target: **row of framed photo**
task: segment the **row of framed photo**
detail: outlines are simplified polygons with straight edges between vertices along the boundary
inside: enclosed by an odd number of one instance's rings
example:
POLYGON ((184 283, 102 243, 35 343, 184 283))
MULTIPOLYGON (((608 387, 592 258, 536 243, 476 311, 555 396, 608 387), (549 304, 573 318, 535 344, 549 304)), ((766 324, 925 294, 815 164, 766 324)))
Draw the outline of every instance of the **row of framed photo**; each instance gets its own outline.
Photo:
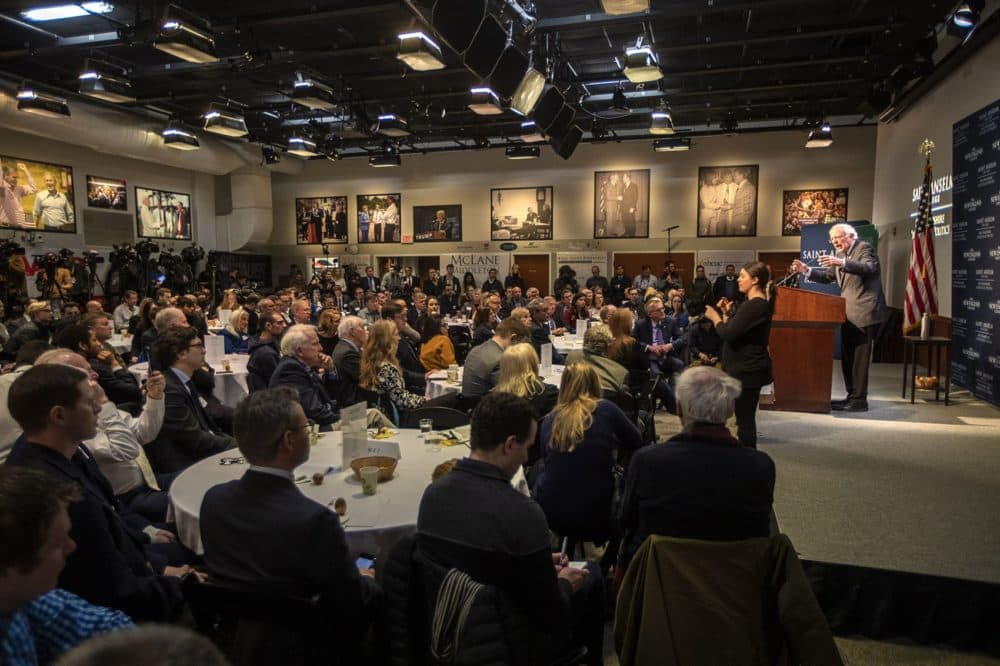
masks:
MULTIPOLYGON (((74 205, 74 184, 72 167, 4 155, 0 155, 3 181, 0 185, 3 189, 0 210, 0 229, 12 229, 74 234, 79 230, 74 205)), ((158 239, 193 240, 191 194, 134 186, 137 237, 158 239)), ((86 175, 86 198, 88 208, 128 212, 128 190, 126 180, 86 175)))
MULTIPOLYGON (((759 178, 759 165, 738 165, 730 167, 699 167, 697 237, 757 236, 757 189, 759 178)), ((649 238, 650 169, 594 172, 594 239, 649 238)), ((554 189, 551 185, 513 188, 492 188, 490 194, 491 240, 553 240, 553 207, 554 189)), ((798 236, 805 225, 847 221, 848 188, 822 188, 784 191, 782 201, 782 236, 798 236)), ((295 199, 296 241, 300 245, 348 243, 348 196, 327 196, 295 199)), ((359 243, 395 243, 401 240, 402 193, 356 195, 357 238, 359 243)), ((462 242, 462 206, 456 202, 412 207, 413 242, 462 242)))

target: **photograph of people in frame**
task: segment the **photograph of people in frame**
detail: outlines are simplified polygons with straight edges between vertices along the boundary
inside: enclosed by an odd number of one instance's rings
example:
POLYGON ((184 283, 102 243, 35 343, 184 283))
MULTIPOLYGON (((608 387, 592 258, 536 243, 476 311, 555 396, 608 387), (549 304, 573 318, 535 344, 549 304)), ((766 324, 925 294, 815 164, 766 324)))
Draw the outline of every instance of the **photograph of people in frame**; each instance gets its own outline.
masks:
POLYGON ((650 169, 635 170, 603 171, 595 172, 594 228, 594 238, 648 238, 649 231, 650 169))
POLYGON ((86 175, 87 187, 87 207, 127 211, 127 185, 125 180, 86 175))
POLYGON ((748 236, 755 236, 757 223, 757 188, 759 180, 759 165, 738 165, 717 167, 699 167, 698 192, 698 220, 697 229, 699 237, 748 236))
POLYGON ((801 236, 803 226, 814 224, 833 224, 847 221, 848 197, 848 188, 834 188, 830 189, 784 190, 782 200, 782 236, 801 236))
POLYGON ((0 228, 33 230, 51 233, 77 233, 72 167, 9 156, 0 154, 0 169, 3 173, 0 186, 0 228))
POLYGON ((399 193, 387 194, 357 195, 358 243, 383 243, 400 242, 400 227, 401 195, 399 193))
POLYGON ((136 186, 135 191, 137 230, 137 237, 144 238, 192 240, 193 214, 190 202, 190 194, 173 192, 136 186))
POLYGON ((348 196, 327 196, 329 197, 296 198, 296 243, 300 245, 317 244, 346 244, 348 240, 348 196))
POLYGON ((462 206, 454 204, 449 205, 441 204, 441 205, 413 206, 413 218, 414 242, 462 241, 462 206))
POLYGON ((553 186, 542 186, 540 187, 508 188, 491 188, 491 240, 551 240, 553 236, 553 186))

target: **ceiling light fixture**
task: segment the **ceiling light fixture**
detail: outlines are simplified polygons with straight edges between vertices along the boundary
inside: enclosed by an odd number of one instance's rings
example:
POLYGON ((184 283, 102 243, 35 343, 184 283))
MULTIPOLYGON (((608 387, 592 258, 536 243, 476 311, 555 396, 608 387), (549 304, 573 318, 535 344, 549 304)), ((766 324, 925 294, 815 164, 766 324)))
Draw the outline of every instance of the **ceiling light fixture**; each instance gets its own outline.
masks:
POLYGON ((612 96, 612 104, 609 108, 610 111, 622 114, 628 114, 630 111, 627 98, 625 93, 623 87, 619 86, 614 92, 612 96))
POLYGON ((398 167, 401 166, 401 159, 398 152, 384 152, 373 153, 369 155, 369 166, 376 168, 398 167))
POLYGON ((415 71, 429 71, 443 69, 445 65, 440 46, 424 33, 419 31, 398 34, 398 38, 400 42, 397 58, 415 71))
POLYGON ((976 6, 983 3, 964 2, 958 6, 952 16, 952 21, 955 26, 963 30, 967 30, 975 26, 978 22, 980 14, 980 7, 976 6))
POLYGON ((611 15, 619 15, 636 13, 648 11, 650 7, 650 0, 601 0, 601 6, 605 13, 611 15))
POLYGON ((730 114, 726 119, 721 122, 720 128, 726 135, 733 135, 737 133, 739 126, 735 115, 730 114))
POLYGON ((656 56, 648 45, 626 48, 623 73, 632 83, 644 83, 663 79, 663 74, 659 66, 656 56))
POLYGON ((124 71, 119 68, 88 60, 79 76, 79 94, 114 103, 124 103, 135 102, 136 98, 132 90, 132 86, 124 71))
POLYGON ((828 122, 823 122, 820 126, 810 131, 805 145, 806 148, 825 148, 830 146, 833 142, 831 127, 828 122))
POLYGON ((651 134, 662 135, 668 135, 673 134, 675 130, 671 114, 665 103, 661 100, 659 108, 655 111, 651 113, 651 119, 649 131, 651 134))
POLYGON ((184 128, 175 120, 171 120, 162 131, 161 134, 165 146, 173 149, 186 151, 200 149, 200 143, 196 136, 191 132, 184 128))
POLYGON ((308 137, 299 135, 292 135, 287 142, 286 152, 299 157, 308 158, 316 157, 321 154, 318 150, 316 141, 308 137))
POLYGON ((676 152, 689 150, 691 146, 691 139, 687 138, 680 138, 672 137, 668 138, 658 139, 653 142, 653 150, 656 152, 676 152))
POLYGON ((503 110, 498 96, 492 89, 483 87, 470 89, 471 97, 468 107, 470 110, 479 115, 494 115, 501 114, 503 110))
POLYGON ((507 159, 515 160, 534 159, 538 158, 540 155, 540 148, 537 146, 524 146, 515 145, 506 147, 506 155, 507 159))
POLYGON ((408 123, 405 119, 394 114, 384 114, 378 116, 378 120, 375 126, 374 131, 386 136, 399 137, 407 136, 411 134, 408 123))
POLYGON ((66 100, 62 98, 38 92, 28 87, 23 86, 18 89, 16 94, 18 110, 36 115, 52 118, 61 118, 70 117, 71 113, 66 100))
POLYGON ((510 109, 521 116, 527 116, 532 112, 544 90, 546 80, 544 75, 532 66, 525 73, 511 98, 510 109))
POLYGON ((227 107, 213 103, 204 115, 204 130, 225 136, 237 138, 245 136, 249 133, 243 114, 227 107))
POLYGON ((219 61, 215 49, 215 42, 213 37, 206 32, 178 19, 172 18, 165 18, 161 24, 160 30, 153 43, 154 48, 185 61, 195 63, 210 63, 219 61))
POLYGON ((262 155, 264 164, 269 165, 278 163, 280 160, 280 154, 273 148, 269 146, 262 146, 262 155))
POLYGON ((534 120, 528 120, 521 123, 521 133, 519 138, 526 143, 532 143, 541 142, 546 139, 538 129, 534 120))
POLYGON ((293 86, 292 99, 294 103, 315 110, 323 110, 327 111, 337 109, 338 103, 335 92, 330 86, 298 74, 293 86))
POLYGON ((25 10, 19 14, 28 21, 40 22, 87 16, 93 14, 104 14, 112 12, 115 6, 105 2, 85 2, 81 3, 58 5, 25 10))

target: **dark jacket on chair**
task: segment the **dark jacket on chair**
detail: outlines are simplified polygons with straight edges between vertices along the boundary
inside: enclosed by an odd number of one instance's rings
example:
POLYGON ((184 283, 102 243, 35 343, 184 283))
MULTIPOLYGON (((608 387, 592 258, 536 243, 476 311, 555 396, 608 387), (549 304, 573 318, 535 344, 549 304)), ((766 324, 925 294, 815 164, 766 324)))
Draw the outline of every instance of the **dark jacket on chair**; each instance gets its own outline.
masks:
POLYGON ((193 395, 169 367, 163 373, 166 381, 165 396, 165 416, 163 425, 156 439, 144 448, 154 469, 159 473, 179 472, 204 458, 237 446, 235 440, 222 432, 202 404, 198 395, 193 395))
POLYGON ((339 379, 335 371, 327 372, 321 378, 317 372, 293 357, 286 356, 282 358, 271 378, 270 387, 287 386, 294 388, 299 394, 299 400, 307 418, 316 423, 324 430, 330 430, 330 426, 340 419, 340 409, 334 397, 340 393, 339 379))
POLYGON ((403 376, 404 382, 408 390, 414 393, 423 394, 426 389, 426 370, 420 361, 419 355, 412 345, 405 337, 401 337, 397 350, 397 358, 403 371, 403 376))

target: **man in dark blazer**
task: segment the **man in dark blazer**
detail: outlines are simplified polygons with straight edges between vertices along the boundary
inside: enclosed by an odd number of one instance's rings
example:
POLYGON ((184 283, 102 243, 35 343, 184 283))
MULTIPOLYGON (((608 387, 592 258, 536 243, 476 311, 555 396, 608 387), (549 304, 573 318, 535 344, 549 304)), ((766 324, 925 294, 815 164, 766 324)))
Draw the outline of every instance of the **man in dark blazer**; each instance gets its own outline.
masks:
POLYGON ((683 369, 684 365, 678 353, 683 348, 684 342, 678 331, 675 319, 666 316, 665 305, 660 298, 652 298, 645 305, 646 317, 637 322, 635 336, 642 349, 649 356, 651 372, 665 374, 668 378, 674 373, 683 369))
POLYGON ((368 333, 361 318, 354 316, 347 316, 342 318, 338 329, 339 339, 332 356, 333 362, 340 380, 340 401, 342 406, 349 406, 364 400, 359 395, 357 389, 360 378, 360 366, 361 350, 368 339, 368 333))
POLYGON ((98 411, 87 373, 78 368, 60 364, 42 364, 29 369, 12 385, 8 400, 11 414, 25 432, 14 447, 6 463, 38 470, 64 482, 72 482, 81 489, 82 498, 69 506, 69 514, 72 525, 70 535, 78 547, 67 558, 57 586, 82 597, 91 603, 123 611, 137 621, 170 621, 180 609, 182 602, 179 577, 190 572, 190 567, 168 567, 167 558, 149 548, 153 540, 164 541, 170 539, 153 527, 148 533, 136 529, 139 523, 126 522, 110 485, 97 467, 92 454, 81 442, 96 436, 98 411))
POLYGON ((644 447, 635 453, 629 465, 619 519, 625 532, 619 563, 625 567, 639 546, 650 534, 715 541, 731 541, 770 536, 770 521, 776 467, 767 454, 741 445, 726 428, 726 420, 734 414, 735 400, 741 389, 740 383, 715 367, 701 366, 686 370, 679 378, 676 387, 678 411, 685 429, 665 443, 644 447))
POLYGON ((159 473, 179 472, 202 459, 234 447, 235 443, 232 437, 223 433, 207 410, 204 402, 191 379, 195 372, 203 366, 205 358, 205 347, 196 330, 189 327, 172 327, 159 334, 153 348, 153 354, 164 369, 163 373, 166 379, 164 423, 157 438, 146 446, 146 452, 154 469, 159 473))
POLYGON ((375 275, 373 267, 369 266, 365 270, 365 276, 361 280, 361 285, 365 290, 366 292, 375 293, 381 289, 381 281, 379 277, 375 275))
POLYGON ((251 341, 249 347, 249 359, 247 364, 248 380, 252 384, 250 390, 252 391, 267 387, 274 372, 280 360, 279 340, 286 329, 286 324, 283 317, 278 312, 272 312, 264 316, 262 331, 257 339, 251 341))
POLYGON ((797 259, 793 261, 792 269, 806 275, 808 280, 823 283, 837 282, 846 303, 846 319, 841 328, 841 364, 847 395, 846 400, 832 401, 831 408, 838 411, 867 411, 868 378, 873 342, 881 324, 887 320, 888 313, 882 287, 878 255, 872 245, 858 239, 857 231, 850 225, 842 223, 829 228, 830 241, 837 252, 833 255, 822 255, 819 259, 820 267, 810 267, 797 259))
POLYGON ((210 488, 203 500, 200 515, 200 529, 208 573, 212 578, 278 595, 302 598, 321 596, 321 606, 332 611, 337 651, 347 646, 346 653, 354 655, 381 601, 381 588, 375 583, 372 569, 358 570, 351 558, 337 512, 303 495, 294 482, 294 470, 309 459, 308 420, 299 403, 299 394, 289 386, 257 391, 239 405, 236 412, 236 435, 240 450, 250 466, 241 478, 210 488), (354 642, 344 647, 343 640, 354 642))
POLYGON ((296 325, 287 329, 281 340, 282 358, 271 378, 269 387, 287 386, 296 390, 301 404, 309 420, 316 423, 325 431, 332 430, 331 425, 340 419, 340 408, 335 397, 340 395, 340 383, 332 359, 324 354, 316 329, 309 325, 296 325))
POLYGON ((407 314, 397 304, 389 302, 383 308, 383 318, 394 322, 400 335, 400 339, 397 349, 397 358, 403 372, 404 383, 409 391, 422 395, 425 391, 427 371, 420 362, 419 354, 404 331, 407 324, 407 314))

